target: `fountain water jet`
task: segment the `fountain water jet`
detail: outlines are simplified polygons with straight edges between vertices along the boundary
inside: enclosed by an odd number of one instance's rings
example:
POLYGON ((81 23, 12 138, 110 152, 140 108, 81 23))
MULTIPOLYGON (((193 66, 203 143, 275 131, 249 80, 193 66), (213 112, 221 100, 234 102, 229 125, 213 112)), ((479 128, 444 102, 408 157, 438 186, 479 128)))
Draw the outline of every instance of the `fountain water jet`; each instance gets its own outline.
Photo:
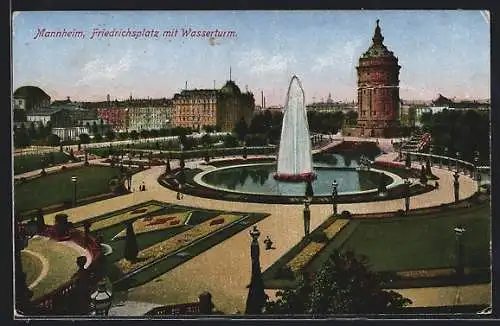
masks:
POLYGON ((288 89, 284 111, 281 136, 277 164, 277 171, 274 175, 274 179, 285 181, 306 181, 315 179, 316 175, 313 170, 312 159, 312 149, 308 126, 307 115, 305 104, 305 97, 303 89, 298 77, 294 75, 291 80, 288 89))

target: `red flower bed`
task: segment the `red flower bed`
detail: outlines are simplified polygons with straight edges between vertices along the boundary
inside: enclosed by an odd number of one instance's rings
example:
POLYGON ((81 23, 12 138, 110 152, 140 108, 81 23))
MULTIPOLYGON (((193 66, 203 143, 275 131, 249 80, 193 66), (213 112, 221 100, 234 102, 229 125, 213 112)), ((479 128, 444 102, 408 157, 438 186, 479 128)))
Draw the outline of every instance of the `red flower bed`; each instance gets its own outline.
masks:
POLYGON ((383 166, 385 166, 395 168, 404 168, 405 166, 405 164, 400 162, 384 161, 377 161, 376 164, 383 166))
POLYGON ((175 216, 168 216, 170 217, 159 218, 147 224, 148 226, 155 225, 163 224, 175 218, 178 218, 175 216))
POLYGON ((295 174, 273 173, 273 178, 277 180, 291 182, 307 181, 316 179, 316 174, 313 172, 304 172, 306 173, 296 174, 295 174))
POLYGON ((180 221, 178 220, 174 220, 176 221, 172 221, 171 220, 170 225, 176 225, 180 223, 180 221))
POLYGON ((212 221, 211 221, 210 225, 216 225, 224 223, 224 218, 218 218, 220 219, 216 219, 212 221))
POLYGON ((137 209, 131 212, 131 214, 140 214, 145 212, 148 210, 145 208, 140 208, 142 209, 137 209))

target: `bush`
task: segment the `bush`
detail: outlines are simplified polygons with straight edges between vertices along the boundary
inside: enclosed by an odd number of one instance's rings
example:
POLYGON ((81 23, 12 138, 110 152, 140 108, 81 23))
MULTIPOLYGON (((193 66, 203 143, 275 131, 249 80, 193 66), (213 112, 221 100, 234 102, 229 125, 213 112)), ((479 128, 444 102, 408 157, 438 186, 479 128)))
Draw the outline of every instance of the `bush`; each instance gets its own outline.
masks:
POLYGON ((310 241, 325 243, 323 242, 328 242, 328 238, 325 232, 323 231, 319 231, 321 232, 315 232, 311 233, 309 237, 312 240, 310 241))
POLYGON ((349 211, 346 210, 342 211, 341 216, 341 217, 345 219, 349 219, 352 218, 352 214, 349 211))
POLYGON ((67 168, 64 164, 62 167, 61 165, 61 170, 66 170, 67 168))
POLYGON ((405 211, 403 209, 399 209, 398 211, 397 209, 396 216, 400 217, 405 216, 405 211))

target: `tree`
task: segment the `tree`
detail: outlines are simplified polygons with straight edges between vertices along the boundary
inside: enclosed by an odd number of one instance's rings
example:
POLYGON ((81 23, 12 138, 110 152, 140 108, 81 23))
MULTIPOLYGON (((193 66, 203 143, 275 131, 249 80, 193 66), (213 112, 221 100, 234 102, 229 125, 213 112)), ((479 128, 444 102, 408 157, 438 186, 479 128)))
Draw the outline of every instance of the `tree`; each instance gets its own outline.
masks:
POLYGON ((238 143, 236 138, 232 135, 231 134, 227 134, 224 138, 224 147, 229 148, 233 147, 237 147, 238 143))
POLYGON ((153 129, 151 130, 150 131, 150 136, 151 138, 155 138, 159 137, 159 130, 153 129))
POLYGON ((28 135, 31 140, 33 140, 37 138, 37 134, 34 122, 31 122, 28 132, 28 135))
POLYGON ((25 126, 24 124, 21 124, 20 128, 17 129, 14 135, 14 141, 15 147, 25 147, 30 145, 31 141, 25 126))
POLYGON ((124 258, 129 261, 131 262, 135 262, 139 251, 136 236, 133 227, 133 223, 128 223, 127 226, 125 243, 124 254, 124 258))
POLYGON ((98 127, 96 121, 94 121, 92 127, 92 134, 94 134, 94 135, 98 133, 98 127))
POLYGON ((235 133, 238 140, 242 142, 243 141, 244 141, 248 131, 248 128, 246 122, 243 117, 236 123, 236 124, 234 128, 234 133, 235 133))
POLYGON ((398 313, 412 301, 393 291, 387 291, 383 289, 384 280, 367 268, 367 262, 366 257, 356 258, 353 252, 345 252, 335 251, 312 279, 308 275, 298 276, 298 287, 277 292, 277 301, 268 301, 266 305, 266 313, 275 314, 303 314, 324 315, 339 314, 398 313))
POLYGON ((58 146, 60 143, 60 137, 54 134, 50 134, 47 138, 47 143, 48 141, 49 146, 58 146))
POLYGON ((98 133, 94 135, 94 142, 101 142, 103 139, 103 137, 98 133))
POLYGON ((112 130, 108 130, 105 135, 107 141, 113 141, 115 139, 116 135, 114 131, 112 130))
POLYGON ((141 138, 149 138, 150 136, 150 132, 151 131, 147 130, 144 129, 140 131, 140 134, 141 138))
POLYGON ((89 135, 85 133, 83 133, 79 135, 79 139, 81 144, 86 144, 90 143, 91 140, 89 135))
POLYGON ((129 137, 133 140, 137 140, 139 137, 139 135, 137 131, 136 130, 132 130, 129 134, 129 137))

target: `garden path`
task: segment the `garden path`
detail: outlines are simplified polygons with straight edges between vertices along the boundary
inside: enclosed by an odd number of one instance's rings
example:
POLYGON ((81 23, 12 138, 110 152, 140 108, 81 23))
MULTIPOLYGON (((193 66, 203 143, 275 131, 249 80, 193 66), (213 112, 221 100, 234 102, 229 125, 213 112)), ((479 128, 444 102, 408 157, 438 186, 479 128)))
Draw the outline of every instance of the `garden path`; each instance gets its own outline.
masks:
MULTIPOLYGON (((162 305, 197 301, 198 295, 205 290, 211 292, 216 308, 227 313, 238 311, 244 311, 251 266, 249 245, 251 239, 248 233, 250 226, 247 230, 239 233, 146 284, 129 290, 129 299, 135 301, 145 301, 162 305)), ((164 170, 164 166, 155 166, 132 176, 133 188, 137 189, 143 181, 146 185, 146 190, 67 210, 70 221, 75 222, 150 200, 155 200, 196 207, 234 211, 262 212, 271 214, 257 224, 262 233, 260 242, 268 235, 274 240, 276 250, 261 251, 261 265, 263 271, 301 240, 303 234, 302 205, 286 205, 232 202, 200 198, 187 195, 181 200, 176 200, 176 192, 163 187, 156 181, 164 170)), ((432 172, 439 177, 441 186, 436 190, 412 197, 411 208, 435 206, 453 201, 452 176, 450 172, 443 169, 433 168, 432 172)), ((386 201, 339 205, 339 211, 348 210, 354 213, 367 213, 395 211, 404 207, 404 199, 386 201)), ((311 205, 311 231, 320 225, 331 213, 331 205, 323 204, 319 205, 311 205)), ((476 190, 476 183, 468 177, 460 177, 460 197, 471 196, 476 190)), ((185 166, 194 167, 203 161, 188 161, 185 166)), ((53 223, 53 213, 45 217, 47 223, 53 223)), ((178 160, 171 161, 172 167, 178 166, 178 160)))

